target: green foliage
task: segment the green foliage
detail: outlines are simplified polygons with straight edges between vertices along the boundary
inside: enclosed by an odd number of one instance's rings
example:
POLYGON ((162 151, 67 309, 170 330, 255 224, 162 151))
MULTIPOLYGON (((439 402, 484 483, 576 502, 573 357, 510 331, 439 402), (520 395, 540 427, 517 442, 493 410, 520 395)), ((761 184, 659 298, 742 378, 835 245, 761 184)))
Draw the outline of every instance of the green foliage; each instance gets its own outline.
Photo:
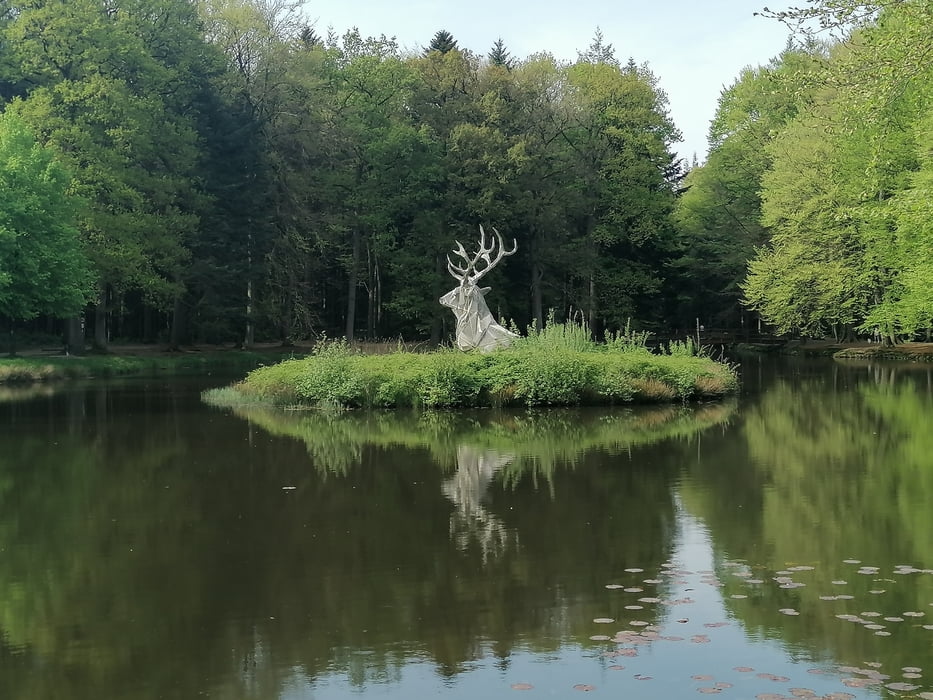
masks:
POLYGON ((75 222, 78 212, 78 200, 70 194, 71 178, 53 149, 40 146, 23 120, 8 111, 0 114, 0 316, 24 320, 43 314, 55 317, 64 317, 79 312, 90 296, 93 280, 75 222))
MULTIPOLYGON (((762 224, 774 231, 770 243, 757 251, 744 286, 747 302, 781 331, 845 337, 857 330, 874 334, 890 342, 930 329, 933 319, 924 300, 925 292, 913 294, 926 271, 923 239, 929 226, 904 213, 927 196, 923 173, 927 140, 930 99, 933 94, 933 68, 917 54, 917 46, 933 42, 933 17, 929 3, 892 3, 831 49, 824 70, 814 75, 809 86, 811 104, 792 118, 766 148, 773 162, 762 178, 762 224)), ((813 16, 837 18, 835 11, 850 12, 852 3, 820 3, 813 16)))

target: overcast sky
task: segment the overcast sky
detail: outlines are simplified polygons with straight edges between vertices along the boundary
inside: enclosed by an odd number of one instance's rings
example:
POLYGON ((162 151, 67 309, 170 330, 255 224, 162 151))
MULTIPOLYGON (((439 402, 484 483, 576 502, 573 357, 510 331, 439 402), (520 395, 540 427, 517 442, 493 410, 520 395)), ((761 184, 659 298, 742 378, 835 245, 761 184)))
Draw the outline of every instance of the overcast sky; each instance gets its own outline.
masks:
MULTIPOLYGON (((621 62, 631 57, 639 63, 647 62, 669 98, 671 116, 685 139, 674 148, 689 160, 695 152, 701 161, 705 158, 707 130, 722 89, 732 84, 744 66, 765 64, 785 47, 788 33, 782 23, 753 15, 768 3, 764 0, 530 0, 308 0, 304 11, 321 35, 331 27, 339 33, 356 26, 364 36, 394 35, 402 47, 420 51, 439 28, 451 32, 461 46, 484 56, 499 36, 513 56, 520 59, 545 50, 559 59, 572 60, 590 44, 597 25, 621 62)), ((769 5, 773 9, 787 6, 778 0, 769 5)))

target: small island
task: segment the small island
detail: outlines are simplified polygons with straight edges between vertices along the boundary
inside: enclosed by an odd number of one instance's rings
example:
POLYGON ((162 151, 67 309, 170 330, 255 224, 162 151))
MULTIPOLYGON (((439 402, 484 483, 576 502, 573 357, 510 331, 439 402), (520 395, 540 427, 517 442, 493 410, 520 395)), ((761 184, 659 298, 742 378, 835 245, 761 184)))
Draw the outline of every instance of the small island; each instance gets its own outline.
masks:
POLYGON ((734 368, 697 354, 692 342, 672 343, 662 354, 652 352, 639 337, 628 334, 609 335, 603 343, 593 342, 585 325, 572 323, 547 325, 542 331, 516 338, 510 346, 490 352, 462 352, 453 348, 421 353, 402 350, 388 354, 362 354, 343 341, 322 342, 310 356, 258 368, 234 385, 205 392, 206 402, 226 406, 259 403, 286 406, 364 408, 434 408, 504 406, 613 405, 631 402, 655 402, 718 398, 735 391, 738 383, 734 368))

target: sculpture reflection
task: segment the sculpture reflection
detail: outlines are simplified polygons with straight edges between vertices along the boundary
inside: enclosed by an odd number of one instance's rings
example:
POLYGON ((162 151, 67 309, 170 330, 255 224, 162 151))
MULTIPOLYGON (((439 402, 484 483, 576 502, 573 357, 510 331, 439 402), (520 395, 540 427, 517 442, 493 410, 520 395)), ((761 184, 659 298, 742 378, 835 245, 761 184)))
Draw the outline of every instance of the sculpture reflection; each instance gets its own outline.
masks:
POLYGON ((502 467, 515 459, 514 455, 500 453, 490 449, 482 450, 466 445, 457 447, 457 468, 454 474, 442 483, 441 491, 454 504, 455 509, 450 518, 450 536, 459 549, 466 549, 472 544, 478 544, 482 552, 484 562, 490 557, 502 552, 509 544, 517 544, 517 534, 509 530, 499 517, 489 511, 484 504, 489 486, 495 475, 502 467))

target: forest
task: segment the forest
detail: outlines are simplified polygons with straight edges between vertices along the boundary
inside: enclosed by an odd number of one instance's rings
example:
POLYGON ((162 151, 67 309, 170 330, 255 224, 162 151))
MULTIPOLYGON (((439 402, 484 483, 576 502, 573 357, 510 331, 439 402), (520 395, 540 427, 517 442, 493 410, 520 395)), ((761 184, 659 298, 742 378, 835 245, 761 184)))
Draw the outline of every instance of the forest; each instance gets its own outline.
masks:
POLYGON ((621 58, 599 30, 574 62, 558 60, 546 50, 520 59, 501 40, 482 52, 458 45, 455 27, 439 30, 419 53, 403 52, 393 38, 321 30, 309 24, 297 0, 0 0, 0 326, 39 338, 64 338, 73 351, 120 342, 251 344, 328 337, 446 341, 454 320, 437 301, 454 283, 445 264, 455 240, 474 241, 479 225, 495 226, 519 251, 489 277, 489 309, 520 328, 543 325, 547 317, 584 319, 595 334, 630 327, 662 333, 695 327, 746 329, 755 323, 778 335, 895 341, 930 338, 933 310, 933 6, 931 0, 812 0, 804 8, 762 13, 795 29, 785 50, 764 66, 746 67, 722 93, 709 132, 709 155, 703 164, 683 162, 673 150, 681 135, 669 116, 662 77, 635 58, 621 58))

